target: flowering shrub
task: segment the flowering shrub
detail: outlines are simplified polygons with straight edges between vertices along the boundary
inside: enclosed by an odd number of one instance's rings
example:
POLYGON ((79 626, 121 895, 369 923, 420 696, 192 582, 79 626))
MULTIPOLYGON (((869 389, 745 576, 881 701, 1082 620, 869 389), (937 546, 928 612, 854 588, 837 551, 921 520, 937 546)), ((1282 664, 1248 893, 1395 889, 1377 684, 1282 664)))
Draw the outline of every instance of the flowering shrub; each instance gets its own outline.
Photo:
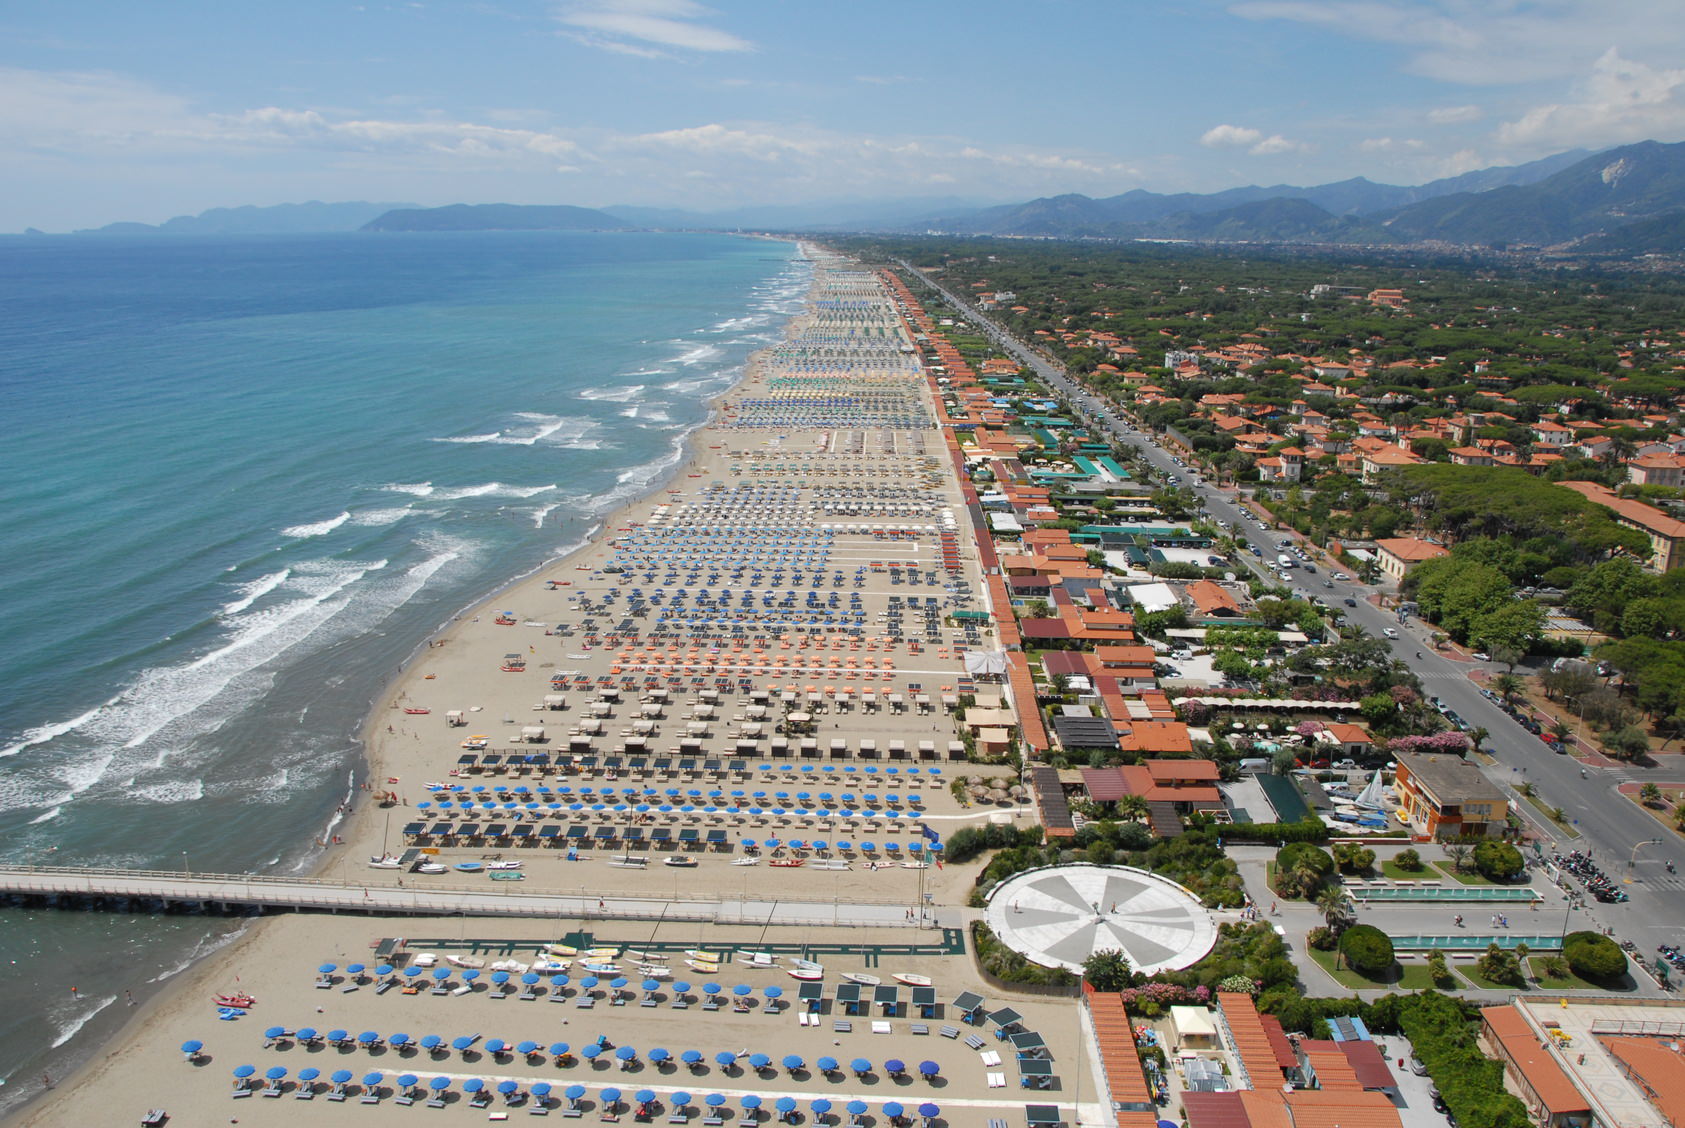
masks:
POLYGON ((1428 735, 1415 735, 1396 737, 1388 741, 1386 747, 1389 754, 1395 755, 1401 752, 1416 753, 1444 753, 1465 754, 1471 746, 1469 739, 1462 732, 1449 731, 1428 735))
POLYGON ((1260 986, 1257 982, 1246 976, 1237 974, 1226 977, 1216 985, 1216 989, 1221 992, 1245 993, 1256 996, 1260 986))

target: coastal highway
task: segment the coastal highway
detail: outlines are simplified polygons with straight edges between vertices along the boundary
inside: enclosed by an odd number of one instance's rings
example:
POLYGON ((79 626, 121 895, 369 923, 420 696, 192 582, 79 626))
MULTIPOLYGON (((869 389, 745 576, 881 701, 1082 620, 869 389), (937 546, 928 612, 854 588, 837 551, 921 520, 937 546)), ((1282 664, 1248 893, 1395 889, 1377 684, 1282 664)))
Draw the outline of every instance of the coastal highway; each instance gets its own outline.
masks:
MULTIPOLYGON (((1510 790, 1517 809, 1545 843, 1544 852, 1590 851, 1598 865, 1616 882, 1631 877, 1627 904, 1603 904, 1587 899, 1589 908, 1570 924, 1572 928, 1607 926, 1638 945, 1639 954, 1653 963, 1657 943, 1685 943, 1685 841, 1615 790, 1627 778, 1642 779, 1637 769, 1585 767, 1573 756, 1555 754, 1486 697, 1469 677, 1472 663, 1440 656, 1426 641, 1428 631, 1416 620, 1400 625, 1395 614, 1367 601, 1373 589, 1355 581, 1334 581, 1331 589, 1317 581, 1331 578, 1325 570, 1301 580, 1341 608, 1349 623, 1378 638, 1388 626, 1399 632, 1399 640, 1387 640, 1396 657, 1421 679, 1425 692, 1490 734, 1482 747, 1497 760, 1486 774, 1510 790), (1554 824, 1513 790, 1530 781, 1545 807, 1561 806, 1580 836, 1576 838, 1554 824), (1346 597, 1355 600, 1356 607, 1339 606, 1346 597)), ((1010 336, 964 300, 903 262, 903 266, 931 286, 988 333, 1000 348, 1032 368, 1050 386, 1063 392, 1093 426, 1136 448, 1160 475, 1192 478, 1194 471, 1177 467, 1169 453, 1145 433, 1123 423, 1106 404, 1036 352, 1010 336)), ((1238 496, 1203 483, 1193 487, 1212 517, 1229 521, 1236 534, 1268 550, 1288 539, 1314 550, 1291 530, 1258 531, 1254 514, 1243 507, 1238 496)), ((1248 565, 1263 571, 1248 551, 1240 553, 1248 565)), ((1580 888, 1572 877, 1562 877, 1568 889, 1580 888)))
POLYGON ((660 898, 600 897, 594 892, 529 892, 487 887, 428 885, 424 888, 353 884, 328 880, 250 875, 35 866, 0 866, 0 894, 113 901, 124 900, 396 915, 519 917, 696 921, 716 924, 881 927, 962 927, 964 913, 957 909, 931 909, 922 922, 907 919, 907 905, 843 900, 805 901, 687 897, 660 898))

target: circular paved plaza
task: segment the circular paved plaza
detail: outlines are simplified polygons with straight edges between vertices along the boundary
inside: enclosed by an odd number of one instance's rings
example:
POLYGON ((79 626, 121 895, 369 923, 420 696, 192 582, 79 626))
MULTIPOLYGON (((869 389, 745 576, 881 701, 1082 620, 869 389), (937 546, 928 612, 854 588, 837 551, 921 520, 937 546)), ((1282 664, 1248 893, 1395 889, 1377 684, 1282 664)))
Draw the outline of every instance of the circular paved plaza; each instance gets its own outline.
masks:
POLYGON ((1080 972, 1085 959, 1100 950, 1122 950, 1135 970, 1148 974, 1185 968, 1203 958, 1216 942, 1217 926, 1211 916, 1188 890, 1162 877, 1130 867, 1079 865, 1062 865, 1025 872, 1003 882, 991 894, 985 912, 986 922, 1000 940, 1035 963, 1080 972))

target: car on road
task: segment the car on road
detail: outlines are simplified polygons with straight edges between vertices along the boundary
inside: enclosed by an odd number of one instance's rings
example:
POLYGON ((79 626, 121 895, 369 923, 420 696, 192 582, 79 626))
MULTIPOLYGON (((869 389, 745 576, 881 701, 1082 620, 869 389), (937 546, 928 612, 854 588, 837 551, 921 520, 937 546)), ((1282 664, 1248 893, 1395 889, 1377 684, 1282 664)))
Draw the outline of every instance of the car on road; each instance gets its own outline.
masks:
POLYGON ((1343 600, 1345 607, 1354 608, 1357 606, 1357 600, 1354 598, 1348 597, 1343 600))
POLYGON ((1471 655, 1474 660, 1484 662, 1489 662, 1490 658, 1488 654, 1480 652, 1477 652, 1471 655))
POLYGON ((1343 572, 1335 572, 1333 575, 1333 579, 1337 581, 1350 581, 1350 576, 1343 572))
POLYGON ((1409 1058, 1408 1065, 1411 1072, 1418 1076, 1426 1076, 1428 1072, 1427 1067, 1420 1060, 1417 1056, 1413 1055, 1409 1058))
POLYGON ((1395 640, 1400 638, 1399 632, 1394 627, 1383 628, 1383 633, 1386 638, 1395 640))

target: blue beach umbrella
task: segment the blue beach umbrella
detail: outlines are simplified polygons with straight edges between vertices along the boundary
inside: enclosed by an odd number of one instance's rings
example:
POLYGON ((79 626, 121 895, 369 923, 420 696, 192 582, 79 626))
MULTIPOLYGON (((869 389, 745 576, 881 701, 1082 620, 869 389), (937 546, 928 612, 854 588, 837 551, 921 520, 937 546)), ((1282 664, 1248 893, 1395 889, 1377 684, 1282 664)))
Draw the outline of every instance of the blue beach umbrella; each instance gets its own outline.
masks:
POLYGON ((429 1082, 429 1087, 438 1093, 442 1093, 450 1088, 451 1084, 451 1079, 443 1076, 435 1076, 429 1082))
POLYGON ((568 1053, 570 1049, 569 1043, 563 1042, 558 1042, 550 1045, 549 1049, 549 1053, 555 1056, 559 1057, 568 1053))
POLYGON ((660 985, 658 981, 654 979, 645 979, 642 983, 641 988, 645 991, 655 991, 659 989, 660 985))
POLYGON ((928 1102, 919 1104, 917 1111, 919 1115, 928 1119, 937 1117, 940 1113, 940 1109, 938 1105, 928 1102))
POLYGON ((305 1042, 314 1041, 318 1036, 318 1031, 312 1027, 300 1027, 295 1036, 301 1041, 305 1042))
POLYGON ((622 1097, 622 1092, 617 1088, 610 1087, 602 1089, 600 1096, 607 1110, 612 1111, 618 1104, 622 1097))
POLYGON ((479 970, 475 969, 469 969, 462 973, 463 979, 468 982, 476 980, 481 974, 479 970))
POLYGON ((722 1051, 715 1055, 716 1063, 723 1068, 730 1069, 735 1063, 736 1059, 736 1055, 728 1051, 722 1051))
POLYGON ((929 1060, 920 1062, 919 1067, 919 1073, 927 1078, 933 1077, 938 1075, 940 1071, 940 1067, 938 1063, 929 1060))
POLYGON ((396 1083, 401 1087, 406 1090, 413 1088, 419 1083, 419 1077, 412 1073, 404 1073, 399 1076, 396 1083))
POLYGON ((265 1071, 265 1076, 268 1080, 275 1081, 280 1080, 286 1076, 288 1071, 286 1067, 274 1066, 265 1071))
POLYGON ((536 1041, 530 1040, 525 1040, 517 1045, 516 1050, 520 1055, 530 1055, 536 1053, 540 1047, 536 1041))
POLYGON ((371 1031, 365 1031, 359 1034, 357 1041, 361 1044, 366 1046, 377 1042, 380 1040, 377 1032, 371 1031))
POLYGON ((702 1062, 703 1056, 700 1051, 692 1049, 684 1051, 680 1056, 680 1059, 685 1065, 694 1067, 702 1062))
POLYGON ((785 1069, 793 1072, 802 1069, 805 1063, 801 1056, 794 1054, 790 1054, 785 1056, 782 1060, 782 1064, 785 1069))
POLYGON ((443 967, 433 969, 432 974, 433 978, 440 981, 448 980, 451 975, 451 969, 443 967))
POLYGON ((766 998, 774 1000, 781 998, 784 993, 783 987, 772 985, 764 988, 763 993, 766 998))
POLYGON ((660 1063, 669 1060, 672 1056, 669 1051, 664 1048, 654 1048, 649 1051, 648 1056, 652 1062, 660 1063))
POLYGON ((549 1096, 552 1089, 551 1083, 541 1081, 533 1084, 530 1089, 533 1096, 541 1101, 549 1096))
POLYGON ((452 1040, 452 1048, 460 1052, 464 1052, 473 1046, 474 1038, 470 1036, 459 1036, 452 1040))
POLYGON ((254 1066, 246 1064, 234 1068, 233 1075, 237 1078, 244 1079, 253 1075, 256 1071, 254 1066))
POLYGON ((437 1035, 430 1034, 423 1037, 420 1041, 420 1046, 425 1050, 431 1052, 441 1047, 443 1043, 443 1039, 437 1035))
POLYGON ((904 1062, 899 1059, 888 1059, 884 1064, 884 1068, 885 1072, 893 1075, 897 1075, 905 1072, 906 1068, 904 1062))
POLYGON ((655 1094, 652 1090, 646 1089, 642 1089, 635 1092, 634 1099, 641 1104, 647 1104, 651 1102, 655 1099, 655 1094))
POLYGON ((732 992, 736 997, 744 997, 752 994, 753 989, 750 985, 744 984, 738 984, 733 987, 732 992))
POLYGON ((336 1084, 343 1084, 350 1081, 353 1076, 352 1070, 344 1069, 334 1071, 330 1076, 331 1081, 336 1084))
POLYGON ((283 1026, 273 1026, 265 1029, 264 1036, 267 1039, 276 1039, 287 1033, 283 1026))
POLYGON ((678 981, 673 984, 673 989, 676 995, 681 996, 685 995, 691 990, 691 986, 688 982, 678 981))
POLYGON ((616 1049, 615 1054, 616 1058, 623 1062, 634 1060, 637 1055, 635 1048, 626 1045, 622 1045, 616 1049))
POLYGON ((752 1109, 759 1108, 762 1102, 762 1098, 758 1095, 751 1094, 743 1096, 741 1104, 746 1109, 752 1109))
POLYGON ((541 976, 538 973, 528 972, 522 974, 521 979, 522 983, 529 986, 538 984, 541 980, 541 976))
POLYGON ((904 1114, 904 1108, 899 1102, 893 1101, 889 1101, 883 1106, 883 1110, 886 1116, 893 1118, 898 1118, 904 1114))
POLYGON ((408 978, 415 978, 423 975, 423 969, 412 966, 404 969, 402 974, 408 978))
POLYGON ((307 1067, 299 1071, 298 1076, 299 1081, 307 1084, 316 1080, 320 1075, 320 1070, 314 1067, 307 1067))
POLYGON ((500 1039, 491 1039, 486 1044, 486 1050, 495 1056, 504 1054, 507 1050, 507 1043, 500 1039))
POLYGON ((755 1053, 749 1059, 749 1063, 752 1068, 758 1071, 766 1068, 771 1062, 770 1056, 763 1053, 755 1053))
POLYGON ((499 1082, 497 1088, 498 1092, 506 1096, 515 1092, 519 1087, 518 1083, 510 1078, 499 1082))
POLYGON ((864 1113, 868 1107, 865 1101, 856 1099, 849 1101, 845 1108, 852 1115, 859 1115, 864 1113))
POLYGON ((331 973, 337 969, 337 965, 333 963, 323 963, 318 969, 320 974, 326 975, 331 973))
POLYGON ((389 1044, 396 1048, 401 1049, 410 1044, 412 1040, 411 1036, 406 1033, 393 1033, 388 1039, 389 1044))
POLYGON ((570 1100, 577 1100, 584 1095, 586 1091, 586 1086, 579 1084, 574 1084, 567 1087, 564 1091, 564 1096, 570 1100))
POLYGON ((676 1107, 682 1108, 691 1104, 693 1100, 692 1094, 686 1092, 677 1092, 671 1097, 672 1104, 676 1107))
POLYGON ((490 977, 493 983, 499 985, 506 983, 511 977, 509 971, 499 970, 493 972, 490 977))
POLYGON ((817 1115, 822 1115, 829 1112, 832 1107, 832 1103, 829 1099, 823 1098, 817 1098, 812 1101, 810 1105, 813 1112, 817 1115))
POLYGON ((362 1077, 362 1082, 365 1087, 371 1090, 381 1084, 383 1080, 383 1074, 380 1072, 370 1072, 362 1077))
POLYGON ((857 1074, 868 1074, 872 1071, 872 1066, 869 1060, 862 1058, 857 1058, 852 1060, 851 1065, 851 1070, 857 1074))
POLYGON ((836 1058, 829 1056, 823 1056, 817 1059, 816 1066, 822 1073, 828 1074, 834 1072, 838 1069, 839 1064, 836 1058))
POLYGON ((703 990, 705 994, 711 997, 719 995, 722 989, 721 984, 710 982, 704 984, 703 990))
POLYGON ((346 966, 346 971, 353 976, 361 975, 365 969, 365 965, 358 963, 353 963, 346 966))
POLYGON ((471 1078, 463 1082, 463 1091, 471 1093, 476 1093, 484 1089, 485 1085, 484 1080, 477 1078, 471 1078))
POLYGON ((717 1108, 725 1104, 727 1099, 723 1094, 715 1093, 709 1093, 704 1098, 704 1102, 708 1107, 717 1108))
POLYGON ((181 1047, 182 1052, 190 1054, 195 1054, 199 1052, 203 1049, 203 1043, 199 1040, 190 1040, 183 1043, 181 1047))
POLYGON ((602 1049, 599 1045, 593 1044, 589 1044, 582 1047, 579 1055, 588 1060, 593 1060, 600 1056, 602 1049))
POLYGON ((326 1039, 331 1042, 342 1042, 349 1037, 348 1031, 341 1029, 334 1029, 329 1032, 326 1039))

